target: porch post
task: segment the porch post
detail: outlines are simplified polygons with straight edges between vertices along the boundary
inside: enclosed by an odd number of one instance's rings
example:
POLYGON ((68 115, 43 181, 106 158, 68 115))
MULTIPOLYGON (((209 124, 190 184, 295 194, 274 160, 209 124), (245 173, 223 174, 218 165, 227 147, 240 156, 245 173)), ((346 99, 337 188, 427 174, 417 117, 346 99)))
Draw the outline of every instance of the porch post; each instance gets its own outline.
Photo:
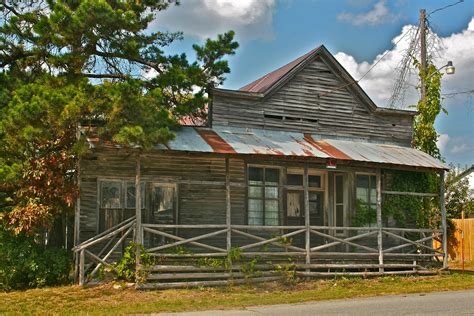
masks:
POLYGON ((448 253, 447 244, 448 240, 447 235, 447 221, 446 217, 445 198, 445 184, 444 186, 445 178, 445 172, 444 170, 440 172, 440 197, 439 195, 440 200, 441 218, 441 222, 443 234, 442 238, 443 246, 443 269, 447 269, 448 267, 448 253))
MULTIPOLYGON (((143 245, 143 232, 142 228, 141 207, 141 160, 140 153, 137 153, 136 158, 136 163, 135 186, 135 215, 136 219, 135 234, 135 243, 139 245, 143 245)), ((140 248, 136 248, 136 279, 138 282, 140 271, 141 266, 140 259, 140 248)))
POLYGON ((383 252, 382 229, 382 190, 381 169, 377 169, 376 180, 376 213, 377 225, 378 229, 377 240, 379 256, 379 272, 384 272, 383 263, 383 252))
MULTIPOLYGON (((73 247, 78 245, 80 242, 80 207, 81 201, 80 196, 81 184, 80 159, 79 157, 76 166, 76 184, 79 192, 76 201, 74 219, 74 227, 73 232, 74 236, 73 243, 73 247)), ((74 276, 76 281, 80 280, 79 279, 79 268, 80 260, 77 252, 74 252, 75 260, 75 269, 74 276)))
POLYGON ((304 167, 303 185, 304 187, 304 201, 305 223, 306 231, 305 238, 306 260, 306 264, 310 264, 311 262, 311 258, 310 251, 311 253, 310 232, 310 219, 309 200, 308 179, 308 167, 306 164, 304 167))
POLYGON ((141 217, 142 213, 141 212, 141 158, 139 152, 136 157, 136 164, 135 187, 135 201, 136 223, 136 243, 139 244, 143 244, 142 218, 141 217))
POLYGON ((227 254, 229 255, 232 246, 231 243, 231 206, 230 177, 230 173, 229 158, 225 158, 225 169, 226 175, 225 173, 226 191, 226 219, 227 233, 226 244, 227 254))

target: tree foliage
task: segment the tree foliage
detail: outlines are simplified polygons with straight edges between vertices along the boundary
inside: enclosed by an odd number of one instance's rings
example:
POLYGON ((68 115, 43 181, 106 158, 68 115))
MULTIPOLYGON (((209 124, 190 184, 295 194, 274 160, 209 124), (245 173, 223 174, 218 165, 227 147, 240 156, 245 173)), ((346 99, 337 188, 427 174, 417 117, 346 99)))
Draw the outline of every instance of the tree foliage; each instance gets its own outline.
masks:
POLYGON ((415 116, 414 125, 414 130, 413 145, 417 148, 440 160, 441 156, 437 143, 439 136, 434 126, 436 119, 441 111, 447 114, 446 109, 442 107, 441 92, 441 83, 442 73, 438 71, 434 64, 430 62, 427 67, 426 72, 422 68, 420 62, 414 59, 413 63, 419 72, 420 81, 424 81, 426 86, 426 97, 424 101, 422 97, 416 106, 416 108, 419 114, 415 116))
POLYGON ((216 40, 209 39, 202 45, 193 45, 197 59, 191 63, 185 54, 169 55, 164 52, 173 42, 182 38, 181 32, 154 31, 151 23, 157 18, 157 13, 167 8, 173 1, 159 0, 126 1, 100 0, 66 1, 61 0, 45 0, 28 5, 19 1, 2 1, 0 8, 0 214, 16 232, 32 232, 37 227, 48 226, 55 216, 70 209, 77 195, 75 172, 77 159, 88 148, 78 132, 92 128, 99 137, 117 142, 125 146, 139 146, 146 150, 159 143, 166 143, 174 137, 173 130, 181 118, 203 112, 211 88, 222 83, 230 70, 225 57, 233 54, 238 46, 232 31, 218 36, 216 40))
POLYGON ((469 182, 467 177, 460 179, 458 177, 458 170, 452 166, 451 170, 447 173, 445 181, 446 203, 446 208, 448 216, 453 219, 457 219, 461 218, 461 214, 464 210, 465 215, 474 214, 474 193, 472 189, 470 189, 469 182))

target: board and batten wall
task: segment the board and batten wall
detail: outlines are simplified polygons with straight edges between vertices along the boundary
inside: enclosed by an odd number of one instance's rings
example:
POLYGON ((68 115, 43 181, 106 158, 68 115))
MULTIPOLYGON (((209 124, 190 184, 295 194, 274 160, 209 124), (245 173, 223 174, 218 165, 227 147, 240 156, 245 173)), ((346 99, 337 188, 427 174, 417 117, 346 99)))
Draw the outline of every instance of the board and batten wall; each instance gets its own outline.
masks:
POLYGON ((213 94, 212 115, 212 125, 219 125, 313 133, 325 136, 345 137, 392 143, 409 146, 412 140, 413 127, 412 116, 398 113, 376 112, 358 98, 348 87, 341 89, 346 83, 340 79, 320 57, 317 57, 274 93, 260 98, 252 98, 241 96, 237 93, 227 94, 217 91, 213 94))

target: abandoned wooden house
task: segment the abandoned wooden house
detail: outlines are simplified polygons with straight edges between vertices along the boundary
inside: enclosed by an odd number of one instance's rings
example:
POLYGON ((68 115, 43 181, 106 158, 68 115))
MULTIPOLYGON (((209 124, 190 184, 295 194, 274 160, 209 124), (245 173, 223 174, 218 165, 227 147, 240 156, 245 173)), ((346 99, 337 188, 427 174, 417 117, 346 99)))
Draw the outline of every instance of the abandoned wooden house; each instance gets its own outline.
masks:
POLYGON ((288 263, 297 277, 316 277, 338 275, 368 275, 432 273, 433 268, 446 268, 446 218, 442 186, 433 193, 393 189, 393 172, 433 173, 443 179, 447 165, 411 146, 415 112, 377 107, 356 82, 325 47, 321 46, 238 90, 217 89, 213 91, 206 126, 183 126, 177 130, 175 140, 145 152, 125 150, 113 144, 90 138, 91 150, 80 163, 80 196, 75 219, 75 249, 79 282, 83 284, 104 265, 109 265, 132 239, 141 244, 160 264, 152 267, 145 286, 152 288, 224 284, 249 279, 243 269, 250 258, 259 273, 252 276, 258 281, 279 279, 274 263, 288 263), (416 210, 403 210, 404 217, 384 212, 383 201, 392 196, 406 196, 424 199, 439 199, 441 225, 435 227, 422 225, 414 219, 416 210), (230 263, 220 267, 205 265, 209 258, 220 258, 230 263), (434 249, 433 240, 440 240, 442 247, 434 249))

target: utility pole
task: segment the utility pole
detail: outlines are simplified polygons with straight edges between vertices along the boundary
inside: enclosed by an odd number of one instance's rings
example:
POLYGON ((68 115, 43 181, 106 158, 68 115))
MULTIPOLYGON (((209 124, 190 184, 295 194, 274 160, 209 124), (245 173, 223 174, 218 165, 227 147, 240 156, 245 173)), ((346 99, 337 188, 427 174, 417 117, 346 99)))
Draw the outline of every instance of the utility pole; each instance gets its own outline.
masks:
POLYGON ((421 9, 420 12, 420 47, 421 55, 420 53, 421 65, 420 73, 421 81, 421 99, 423 103, 426 103, 426 84, 427 64, 427 60, 426 37, 426 13, 425 9, 421 9))

